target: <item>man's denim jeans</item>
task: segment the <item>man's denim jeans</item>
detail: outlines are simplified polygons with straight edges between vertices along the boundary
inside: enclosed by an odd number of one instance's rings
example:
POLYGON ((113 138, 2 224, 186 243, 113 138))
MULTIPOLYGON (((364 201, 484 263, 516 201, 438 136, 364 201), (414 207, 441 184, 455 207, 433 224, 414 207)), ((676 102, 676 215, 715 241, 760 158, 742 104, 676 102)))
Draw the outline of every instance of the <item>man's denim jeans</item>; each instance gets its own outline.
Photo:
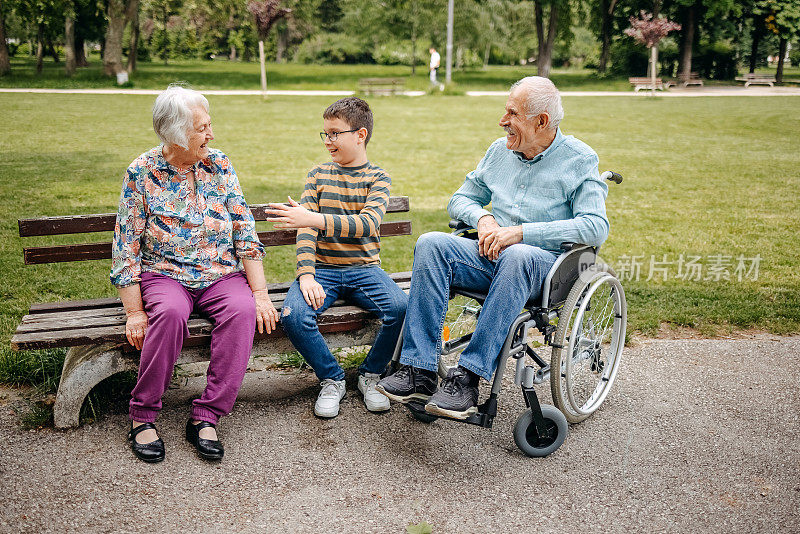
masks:
POLYGON ((511 324, 528 301, 539 298, 545 277, 556 260, 556 255, 537 247, 523 244, 512 245, 502 252, 496 262, 479 255, 477 241, 439 232, 421 235, 415 246, 410 294, 400 362, 419 368, 435 371, 438 367, 443 326, 448 306, 450 287, 459 287, 476 291, 488 291, 476 328, 469 344, 460 356, 459 364, 490 381, 496 368, 499 355, 511 324))
POLYGON ((339 298, 361 307, 374 314, 383 322, 371 349, 359 369, 360 373, 382 373, 391 359, 400 335, 408 301, 408 297, 390 277, 378 266, 342 268, 316 268, 315 280, 322 285, 326 295, 323 305, 315 310, 305 302, 297 280, 291 286, 284 301, 281 322, 287 335, 295 347, 314 370, 320 380, 329 379, 342 380, 345 373, 329 349, 317 326, 316 317, 326 310, 339 298))

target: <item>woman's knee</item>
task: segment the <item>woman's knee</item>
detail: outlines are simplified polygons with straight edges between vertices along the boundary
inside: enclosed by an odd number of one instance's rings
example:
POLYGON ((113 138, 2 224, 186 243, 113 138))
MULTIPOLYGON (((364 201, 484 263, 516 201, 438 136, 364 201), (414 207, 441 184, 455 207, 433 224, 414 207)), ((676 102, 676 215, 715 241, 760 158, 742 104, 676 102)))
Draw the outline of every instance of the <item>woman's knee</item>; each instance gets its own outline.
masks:
POLYGON ((148 321, 151 323, 159 323, 168 326, 181 327, 185 326, 188 321, 191 310, 181 303, 162 301, 156 303, 148 302, 148 321))

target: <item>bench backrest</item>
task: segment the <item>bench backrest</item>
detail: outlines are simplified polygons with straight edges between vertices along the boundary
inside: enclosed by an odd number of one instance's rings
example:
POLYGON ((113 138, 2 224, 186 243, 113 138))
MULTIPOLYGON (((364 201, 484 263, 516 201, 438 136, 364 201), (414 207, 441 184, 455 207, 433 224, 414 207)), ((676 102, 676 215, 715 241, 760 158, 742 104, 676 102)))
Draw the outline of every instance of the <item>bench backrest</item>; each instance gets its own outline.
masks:
MULTIPOLYGON (((50 236, 67 235, 97 232, 114 231, 116 220, 116 213, 97 214, 23 219, 18 220, 20 237, 50 236)), ((36 264, 104 259, 111 258, 112 246, 109 242, 100 242, 32 247, 23 248, 24 263, 28 265, 36 264)), ((265 247, 293 244, 296 242, 296 230, 278 229, 258 232, 258 237, 265 247)), ((382 222, 379 234, 383 237, 411 234, 411 220, 382 222)), ((410 208, 408 197, 390 197, 386 213, 408 212, 410 208)), ((265 204, 249 206, 256 221, 265 221, 267 217, 266 211, 269 207, 265 204)))
MULTIPOLYGON (((629 83, 636 84, 652 84, 652 79, 649 77, 629 77, 629 83)), ((662 85, 664 81, 660 78, 656 78, 656 85, 662 85)))

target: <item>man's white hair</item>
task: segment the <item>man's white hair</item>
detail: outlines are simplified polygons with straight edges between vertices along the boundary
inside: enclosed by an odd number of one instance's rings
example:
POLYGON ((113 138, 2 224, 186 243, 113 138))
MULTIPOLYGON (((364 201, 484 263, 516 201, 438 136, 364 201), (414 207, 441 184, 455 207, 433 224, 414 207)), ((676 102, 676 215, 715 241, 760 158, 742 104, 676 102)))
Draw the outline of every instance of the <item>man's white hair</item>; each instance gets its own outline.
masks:
POLYGON ((559 91, 550 79, 538 76, 530 76, 519 80, 511 86, 511 92, 520 87, 526 90, 525 106, 526 118, 531 119, 545 112, 550 118, 549 128, 553 129, 557 128, 564 116, 564 112, 559 91))
POLYGON ((175 144, 185 149, 188 149, 188 134, 194 125, 193 108, 200 107, 209 112, 209 102, 201 93, 172 83, 166 90, 159 94, 153 106, 153 127, 155 132, 165 145, 175 144))

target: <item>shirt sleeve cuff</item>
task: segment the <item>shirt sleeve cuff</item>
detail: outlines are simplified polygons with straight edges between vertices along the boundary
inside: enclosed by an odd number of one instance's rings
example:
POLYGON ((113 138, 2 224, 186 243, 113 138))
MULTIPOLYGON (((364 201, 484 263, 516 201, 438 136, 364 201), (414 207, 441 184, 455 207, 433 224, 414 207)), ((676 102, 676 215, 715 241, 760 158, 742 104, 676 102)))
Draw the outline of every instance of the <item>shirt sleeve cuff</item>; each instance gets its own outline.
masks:
POLYGON ((522 223, 523 237, 523 243, 529 245, 542 247, 543 243, 542 227, 542 223, 522 223))
POLYGON ((299 279, 299 277, 303 275, 308 274, 314 275, 315 273, 315 267, 313 266, 305 266, 297 269, 296 274, 296 278, 299 279))
POLYGON ((265 256, 264 248, 260 245, 249 242, 240 242, 236 244, 235 252, 238 259, 243 259, 262 260, 265 256))
POLYGON ((492 215, 491 211, 481 208, 477 208, 473 211, 470 211, 467 215, 467 221, 463 221, 468 224, 473 228, 477 229, 477 224, 481 218, 487 215, 492 215))

